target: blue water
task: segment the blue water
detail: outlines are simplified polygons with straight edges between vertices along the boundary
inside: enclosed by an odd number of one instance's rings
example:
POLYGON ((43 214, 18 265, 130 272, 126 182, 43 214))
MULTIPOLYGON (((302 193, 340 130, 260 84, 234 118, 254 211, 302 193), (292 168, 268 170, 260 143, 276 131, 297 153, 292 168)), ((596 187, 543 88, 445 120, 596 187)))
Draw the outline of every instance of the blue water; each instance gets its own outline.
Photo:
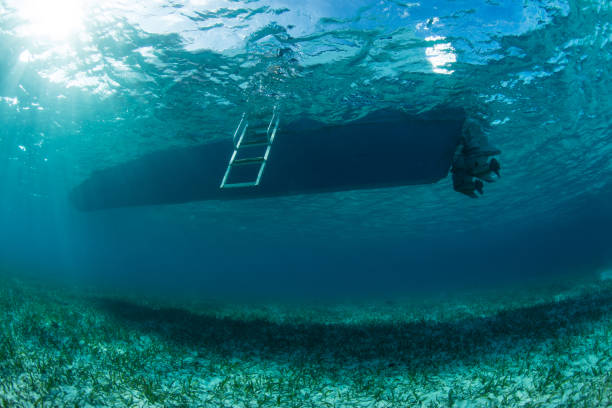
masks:
POLYGON ((304 4, 286 1, 113 1, 103 2, 62 0, 52 4, 2 0, 0 10, 0 265, 79 279, 227 293, 302 293, 385 292, 450 285, 474 286, 572 273, 591 274, 611 264, 612 134, 612 11, 609 1, 441 1, 431 2, 373 1, 309 1, 304 4), (385 107, 422 113, 440 106, 458 106, 490 123, 489 141, 501 150, 502 179, 486 186, 485 195, 475 201, 453 191, 450 177, 433 185, 231 202, 206 202, 79 213, 67 201, 68 192, 95 171, 157 151, 231 136, 244 110, 264 111, 282 103, 284 124, 303 116, 339 125, 385 107))

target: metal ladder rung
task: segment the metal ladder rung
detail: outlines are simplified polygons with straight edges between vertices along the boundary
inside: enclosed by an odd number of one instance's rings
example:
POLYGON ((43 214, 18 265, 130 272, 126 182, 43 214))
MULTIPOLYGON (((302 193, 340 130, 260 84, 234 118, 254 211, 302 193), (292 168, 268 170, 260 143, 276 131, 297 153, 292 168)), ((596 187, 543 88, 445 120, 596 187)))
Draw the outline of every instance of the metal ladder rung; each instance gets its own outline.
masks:
POLYGON ((255 164, 259 164, 263 163, 266 159, 262 156, 258 157, 255 157, 239 159, 236 159, 229 165, 234 166, 244 165, 255 164))
POLYGON ((261 141, 257 140, 258 141, 253 141, 245 142, 241 143, 240 148, 248 147, 263 146, 269 145, 271 143, 266 139, 262 139, 261 141))
POLYGON ((257 183, 255 182, 243 182, 241 183, 231 183, 233 184, 225 183, 223 186, 223 188, 235 188, 248 187, 257 186, 257 183))

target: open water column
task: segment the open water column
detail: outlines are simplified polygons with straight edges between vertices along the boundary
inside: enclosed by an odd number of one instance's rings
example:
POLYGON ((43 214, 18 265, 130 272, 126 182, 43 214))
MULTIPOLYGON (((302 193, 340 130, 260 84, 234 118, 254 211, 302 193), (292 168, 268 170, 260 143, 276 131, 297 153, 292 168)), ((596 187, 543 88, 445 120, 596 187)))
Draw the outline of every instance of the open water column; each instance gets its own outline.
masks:
POLYGON ((437 0, 429 2, 354 0, 293 2, 282 0, 108 0, 0 0, 0 407, 599 407, 612 406, 612 155, 612 9, 608 1, 437 0))

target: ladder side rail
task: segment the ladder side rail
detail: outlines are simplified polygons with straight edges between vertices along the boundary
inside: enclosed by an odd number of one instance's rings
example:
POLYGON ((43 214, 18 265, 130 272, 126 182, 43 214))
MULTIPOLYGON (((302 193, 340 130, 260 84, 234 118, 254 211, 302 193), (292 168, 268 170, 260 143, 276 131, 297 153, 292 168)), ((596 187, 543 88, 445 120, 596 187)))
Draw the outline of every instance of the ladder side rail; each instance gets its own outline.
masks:
MULTIPOLYGON (((281 118, 277 117, 276 122, 271 135, 269 137, 269 144, 270 146, 273 142, 276 135, 279 124, 280 119, 281 118)), ((267 158, 267 155, 266 156, 267 158)))
POLYGON ((279 123, 279 117, 275 106, 272 118, 268 127, 269 143, 266 149, 266 151, 263 157, 263 161, 259 170, 257 178, 254 185, 259 185, 266 165, 271 148, 274 139, 276 135, 279 123), (270 135, 270 129, 273 123, 274 121, 274 127, 270 135), (276 118, 276 121, 273 120, 276 118))
POLYGON ((235 141, 237 135, 244 121, 245 117, 245 113, 244 112, 234 134, 234 145, 235 147, 232 155, 221 183, 220 188, 225 188, 230 173, 237 155, 238 151, 246 133, 246 129, 248 128, 248 121, 244 123, 244 126, 240 135, 238 142, 235 141))
POLYGON ((244 140, 245 134, 246 136, 246 131, 248 127, 248 121, 247 121, 244 126, 237 144, 235 144, 235 150, 238 150, 242 144, 244 140))
MULTIPOLYGON (((241 119, 234 133, 233 138, 233 143, 235 147, 237 145, 236 140, 236 138, 238 134, 243 122, 245 118, 245 113, 243 113, 241 117, 241 119)), ((248 127, 248 123, 244 125, 248 127)))
POLYGON ((220 188, 224 188, 226 184, 227 179, 229 175, 234 161, 237 154, 237 150, 235 149, 231 157, 230 161, 228 165, 221 184, 220 187, 220 188))
MULTIPOLYGON (((267 160, 264 160, 261 164, 257 177, 255 183, 256 186, 260 185, 259 184, 264 171, 267 160)), ((266 152, 266 157, 268 153, 269 152, 266 152)))
POLYGON ((269 142, 270 140, 270 129, 271 129, 275 119, 277 115, 277 112, 276 105, 273 109, 273 113, 266 131, 266 135, 269 142))

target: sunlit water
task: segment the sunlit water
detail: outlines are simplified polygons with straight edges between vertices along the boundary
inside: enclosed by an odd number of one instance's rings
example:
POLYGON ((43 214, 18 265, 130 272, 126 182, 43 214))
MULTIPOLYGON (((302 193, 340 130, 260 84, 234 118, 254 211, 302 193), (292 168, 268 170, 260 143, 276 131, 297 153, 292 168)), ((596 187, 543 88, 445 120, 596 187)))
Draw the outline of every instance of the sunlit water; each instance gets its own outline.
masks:
POLYGON ((245 236, 245 245, 261 236, 292 240, 301 235, 316 236, 321 247, 337 238, 360 240, 402 238, 406 244, 468 233, 478 234, 540 224, 552 225, 584 211, 584 203, 608 199, 612 172, 612 69, 612 11, 609 1, 483 1, 473 0, 422 2, 384 1, 193 1, 4 1, 0 1, 0 181, 2 216, 8 231, 19 231, 25 237, 13 242, 23 258, 28 256, 21 243, 31 239, 62 247, 66 258, 78 256, 78 243, 84 235, 99 247, 123 234, 108 221, 116 217, 131 220, 144 236, 143 225, 193 240, 225 242, 228 256, 237 255, 231 241, 245 236), (418 113, 440 105, 462 107, 489 120, 491 142, 502 150, 502 179, 486 187, 484 198, 472 200, 454 192, 449 179, 427 186, 236 202, 204 202, 85 215, 74 212, 66 201, 66 192, 95 170, 173 146, 188 146, 231 135, 243 111, 268 110, 277 103, 282 106, 284 124, 302 115, 337 124, 388 106, 418 113))

